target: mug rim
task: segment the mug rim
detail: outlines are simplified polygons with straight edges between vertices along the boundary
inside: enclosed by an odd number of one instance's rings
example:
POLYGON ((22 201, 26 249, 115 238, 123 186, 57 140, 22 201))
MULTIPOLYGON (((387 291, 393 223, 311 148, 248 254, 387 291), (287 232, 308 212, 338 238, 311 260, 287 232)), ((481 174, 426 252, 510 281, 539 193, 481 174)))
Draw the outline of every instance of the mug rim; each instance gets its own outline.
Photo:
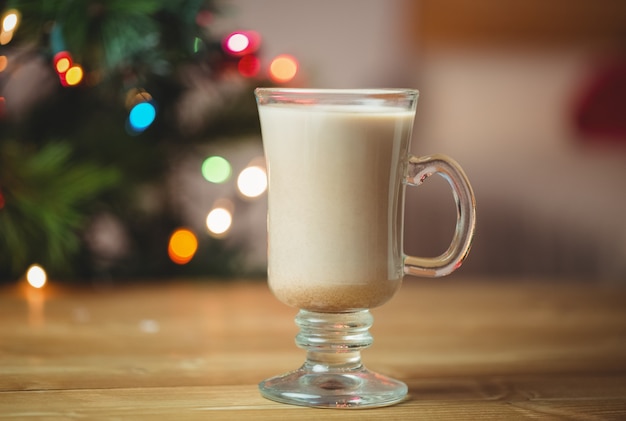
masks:
POLYGON ((275 103, 279 103, 297 105, 305 105, 319 101, 333 103, 352 103, 353 101, 368 100, 382 100, 386 102, 409 101, 409 103, 415 104, 419 95, 419 90, 410 88, 303 88, 281 87, 257 87, 254 91, 255 97, 259 105, 275 103))

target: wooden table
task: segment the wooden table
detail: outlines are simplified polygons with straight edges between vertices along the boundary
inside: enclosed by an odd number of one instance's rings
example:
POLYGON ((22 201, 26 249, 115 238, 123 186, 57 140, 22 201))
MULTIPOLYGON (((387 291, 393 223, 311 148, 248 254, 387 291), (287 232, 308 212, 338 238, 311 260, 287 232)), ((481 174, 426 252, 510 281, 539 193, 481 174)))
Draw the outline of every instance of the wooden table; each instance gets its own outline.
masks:
POLYGON ((299 367, 305 353, 294 345, 296 311, 279 303, 270 293, 264 281, 192 282, 184 281, 98 288, 87 290, 52 284, 35 291, 21 284, 0 289, 0 420, 148 419, 153 420, 221 419, 238 420, 318 419, 469 419, 473 420, 556 419, 626 419, 626 288, 531 281, 450 279, 437 281, 408 279, 392 301, 374 311, 374 345, 362 353, 367 367, 398 378, 409 384, 409 398, 396 406, 359 411, 314 409, 280 404, 261 398, 256 386, 261 379, 299 367))

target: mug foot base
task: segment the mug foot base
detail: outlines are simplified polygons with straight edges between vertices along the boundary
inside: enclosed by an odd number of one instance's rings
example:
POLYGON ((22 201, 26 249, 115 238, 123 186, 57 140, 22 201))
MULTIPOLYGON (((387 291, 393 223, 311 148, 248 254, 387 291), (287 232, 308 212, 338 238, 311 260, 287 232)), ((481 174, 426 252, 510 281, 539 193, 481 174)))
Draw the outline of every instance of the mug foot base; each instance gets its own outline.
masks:
POLYGON ((364 367, 338 372, 316 372, 309 369, 305 365, 300 369, 262 381, 259 385, 260 393, 266 398, 278 402, 295 405, 323 408, 345 408, 352 409, 377 407, 393 405, 401 401, 406 397, 408 390, 407 386, 403 382, 369 371, 364 367))

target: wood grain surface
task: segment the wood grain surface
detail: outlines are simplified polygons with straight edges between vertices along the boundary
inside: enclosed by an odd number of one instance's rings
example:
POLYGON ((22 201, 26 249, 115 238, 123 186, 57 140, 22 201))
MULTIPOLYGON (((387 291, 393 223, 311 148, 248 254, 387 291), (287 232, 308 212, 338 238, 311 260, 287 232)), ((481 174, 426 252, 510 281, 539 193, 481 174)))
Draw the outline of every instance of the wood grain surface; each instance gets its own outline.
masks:
POLYGON ((138 420, 237 419, 266 420, 289 419, 482 419, 540 419, 613 420, 626 419, 626 287, 491 279, 461 279, 445 280, 406 280, 399 293, 386 305, 374 310, 374 345, 362 353, 366 367, 399 378, 409 385, 409 397, 395 406, 366 410, 321 410, 280 404, 261 398, 256 386, 261 379, 297 368, 304 361, 304 352, 294 345, 296 310, 277 302, 263 281, 183 281, 89 288, 49 285, 38 291, 21 284, 0 289, 0 420, 92 420, 127 419, 138 420))

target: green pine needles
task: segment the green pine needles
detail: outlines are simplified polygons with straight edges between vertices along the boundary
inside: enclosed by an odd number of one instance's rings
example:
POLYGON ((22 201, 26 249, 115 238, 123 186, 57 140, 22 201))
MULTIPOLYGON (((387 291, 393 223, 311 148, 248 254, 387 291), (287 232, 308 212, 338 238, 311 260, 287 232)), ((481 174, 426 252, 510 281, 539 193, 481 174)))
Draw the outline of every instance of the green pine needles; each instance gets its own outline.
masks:
POLYGON ((5 142, 0 144, 0 186, 4 204, 0 212, 0 265, 15 275, 23 273, 30 264, 39 263, 54 273, 63 274, 71 273, 71 261, 81 245, 80 234, 87 220, 88 213, 94 202, 104 191, 120 182, 120 175, 117 170, 83 162, 77 163, 72 160, 72 148, 67 142, 48 142, 37 151, 26 147, 16 142, 5 142))

